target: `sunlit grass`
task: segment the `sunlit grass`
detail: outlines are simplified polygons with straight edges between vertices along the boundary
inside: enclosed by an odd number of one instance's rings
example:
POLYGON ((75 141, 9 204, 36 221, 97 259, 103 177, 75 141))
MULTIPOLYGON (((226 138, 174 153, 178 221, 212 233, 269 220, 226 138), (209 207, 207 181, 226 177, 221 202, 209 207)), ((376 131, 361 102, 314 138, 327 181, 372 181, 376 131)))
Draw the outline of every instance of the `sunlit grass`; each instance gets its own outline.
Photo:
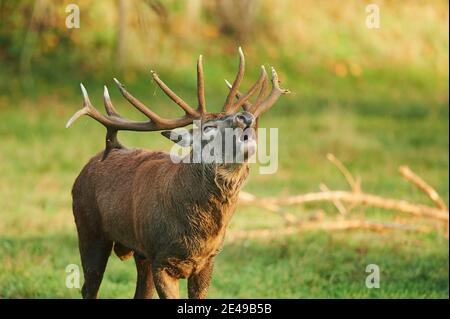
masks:
MULTIPOLYGON (((381 0, 382 30, 369 30, 364 27, 364 4, 358 1, 345 3, 324 1, 282 1, 267 24, 278 32, 278 38, 262 30, 246 45, 247 71, 243 87, 247 88, 256 79, 260 64, 276 66, 283 84, 294 93, 284 98, 262 118, 261 126, 279 128, 279 161, 276 175, 258 175, 258 165, 252 165, 250 178, 244 189, 258 196, 278 196, 317 191, 322 181, 331 189, 346 189, 348 185, 333 165, 326 160, 326 154, 331 152, 343 161, 355 176, 361 176, 364 192, 429 204, 428 198, 400 177, 397 167, 405 163, 437 189, 447 203, 449 198, 448 45, 448 2, 412 2, 407 5, 381 0)), ((65 288, 65 268, 69 263, 80 264, 75 227, 71 210, 70 190, 75 177, 89 158, 103 148, 104 129, 90 118, 82 118, 68 130, 64 128, 65 122, 82 105, 77 83, 84 82, 94 104, 101 110, 103 83, 109 86, 113 102, 125 117, 138 119, 142 116, 123 100, 113 86, 112 77, 117 75, 109 64, 102 72, 94 70, 97 63, 108 55, 103 52, 83 64, 50 58, 33 65, 32 84, 22 88, 21 79, 10 65, 1 65, 0 81, 0 297, 79 298, 80 292, 65 288)), ((318 231, 306 231, 294 236, 257 240, 227 242, 218 258, 209 297, 324 298, 448 298, 449 241, 441 234, 421 234, 397 232, 375 233, 364 231, 326 233, 318 231), (365 266, 372 263, 379 265, 381 270, 381 288, 369 290, 365 286, 365 266)), ((219 111, 227 91, 222 79, 232 79, 235 71, 237 43, 218 38, 211 21, 205 22, 209 29, 197 33, 183 26, 180 8, 176 7, 173 14, 177 21, 170 38, 161 38, 165 45, 147 60, 146 41, 130 47, 135 51, 134 59, 121 73, 121 79, 130 91, 158 113, 169 117, 181 113, 150 80, 149 68, 156 68, 163 79, 190 103, 195 104, 195 59, 198 52, 205 55, 206 96, 209 110, 219 111), (194 37, 185 41, 188 32, 194 37)), ((113 256, 110 260, 100 292, 100 297, 127 298, 133 296, 135 276, 133 261, 122 262, 113 256)), ((277 216, 254 207, 239 207, 231 223, 230 231, 282 226, 282 220, 277 216)), ((127 146, 169 151, 172 144, 156 133, 120 132, 120 139, 127 146)), ((387 221, 411 217, 374 209, 365 211, 365 217, 387 221)), ((328 217, 336 216, 335 208, 329 203, 317 206, 308 205, 295 210, 300 215, 318 207, 324 209, 328 217)), ((271 9, 271 0, 262 5, 263 10, 271 9)), ((355 210, 356 217, 363 216, 361 210, 355 210)))
MULTIPOLYGON (((80 120, 69 130, 64 129, 64 123, 80 102, 73 98, 68 102, 56 100, 48 104, 41 101, 24 103, 3 111, 0 132, 2 137, 0 195, 2 207, 0 214, 0 290, 3 297, 79 297, 79 292, 65 288, 65 266, 71 263, 80 264, 71 209, 70 191, 72 182, 88 158, 103 147, 103 129, 88 118, 80 120)), ((399 233, 369 234, 363 232, 328 234, 317 232, 308 232, 267 243, 253 240, 225 245, 224 252, 218 258, 210 297, 359 297, 446 297, 448 293, 448 241, 440 236, 416 236, 399 233), (382 289, 370 291, 364 287, 365 267, 368 263, 379 263, 383 274, 382 289)), ((310 114, 302 109, 300 96, 294 96, 282 101, 262 121, 263 126, 280 128, 279 169, 275 175, 259 175, 255 164, 245 190, 261 196, 285 195, 318 190, 319 182, 326 182, 330 188, 347 188, 345 181, 324 156, 330 151, 342 159, 354 173, 362 176, 364 191, 420 202, 429 202, 422 194, 400 178, 396 167, 406 163, 433 185, 448 201, 448 122, 438 115, 447 106, 438 104, 428 105, 434 111, 403 119, 403 115, 365 114, 357 111, 362 102, 356 97, 344 108, 330 103, 310 114), (299 103, 297 110, 289 107, 299 103)), ((133 262, 122 262, 112 256, 101 291, 101 297, 130 297, 133 293, 135 276, 133 262)), ((282 226, 282 221, 278 217, 254 208, 239 208, 231 224, 231 229, 251 229, 282 226)), ((171 146, 157 133, 124 133, 121 138, 126 145, 168 150, 171 146)), ((159 95, 154 103, 158 110, 168 110, 174 107, 159 95)), ((375 211, 369 217, 391 219, 392 213, 375 211)), ((330 216, 335 215, 332 205, 322 205, 330 216)), ((381 97, 386 108, 397 103, 381 97)), ((134 114, 122 107, 128 116, 134 114)), ((406 115, 411 110, 405 107, 406 115)))

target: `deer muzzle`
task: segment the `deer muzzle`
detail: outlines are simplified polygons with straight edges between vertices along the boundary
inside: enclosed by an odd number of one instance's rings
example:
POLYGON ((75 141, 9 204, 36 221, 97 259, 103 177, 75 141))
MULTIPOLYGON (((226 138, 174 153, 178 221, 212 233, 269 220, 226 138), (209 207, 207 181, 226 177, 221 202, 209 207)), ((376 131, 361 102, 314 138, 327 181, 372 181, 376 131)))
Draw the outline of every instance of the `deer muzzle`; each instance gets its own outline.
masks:
POLYGON ((254 126, 255 120, 254 115, 246 111, 244 112, 237 113, 234 119, 236 125, 242 129, 244 130, 250 128, 254 126))

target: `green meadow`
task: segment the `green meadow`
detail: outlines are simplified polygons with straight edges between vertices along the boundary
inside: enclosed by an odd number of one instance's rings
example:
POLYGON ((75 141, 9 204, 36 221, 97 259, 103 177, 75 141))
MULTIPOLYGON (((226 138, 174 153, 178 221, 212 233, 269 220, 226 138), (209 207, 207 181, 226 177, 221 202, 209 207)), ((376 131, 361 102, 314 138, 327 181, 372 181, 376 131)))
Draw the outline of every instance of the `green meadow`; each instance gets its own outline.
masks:
MULTIPOLYGON (((95 106, 103 111, 102 89, 107 84, 114 104, 127 118, 142 119, 141 115, 121 97, 112 80, 115 75, 137 97, 159 114, 169 117, 182 114, 151 79, 149 68, 157 70, 161 78, 183 98, 194 104, 196 96, 195 61, 200 52, 204 55, 207 108, 213 112, 220 109, 227 93, 223 78, 233 79, 237 66, 237 45, 243 44, 247 68, 243 89, 247 89, 257 78, 260 64, 277 68, 283 86, 291 90, 261 120, 261 127, 278 128, 278 169, 273 175, 258 174, 258 164, 251 164, 251 175, 243 190, 259 196, 285 196, 319 191, 319 183, 325 183, 331 189, 349 189, 345 179, 325 157, 332 152, 362 181, 362 189, 367 193, 432 205, 427 197, 398 174, 399 165, 407 165, 437 190, 445 202, 449 203, 448 1, 381 2, 381 29, 367 29, 364 24, 366 14, 361 2, 281 1, 282 7, 270 13, 274 1, 262 1, 253 22, 259 26, 249 39, 238 39, 216 27, 217 21, 206 12, 193 28, 202 32, 190 33, 182 27, 186 7, 179 2, 168 1, 170 30, 164 33, 156 18, 149 18, 150 25, 155 25, 154 43, 144 45, 139 39, 145 31, 136 28, 136 7, 129 8, 130 37, 127 48, 127 62, 119 69, 114 65, 113 32, 107 25, 114 25, 116 15, 105 9, 108 4, 87 1, 91 6, 81 7, 82 27, 65 37, 63 28, 44 24, 45 33, 36 35, 35 43, 18 31, 9 37, 6 23, 27 25, 27 1, 18 6, 17 20, 5 20, 0 29, 0 298, 81 298, 80 290, 66 288, 66 265, 80 265, 76 232, 71 209, 71 189, 73 181, 87 160, 104 147, 104 128, 89 117, 81 118, 68 130, 64 124, 82 104, 79 82, 84 83, 95 106), (23 66, 23 48, 31 48, 30 66, 23 66)), ((401 222, 426 226, 431 232, 348 230, 344 231, 300 230, 297 234, 270 238, 227 240, 218 258, 208 298, 449 298, 449 242, 438 222, 396 212, 357 207, 348 216, 372 221, 401 222), (365 283, 369 263, 380 267, 380 289, 368 289, 365 283)), ((112 254, 98 295, 102 298, 129 298, 133 296, 136 277, 133 260, 122 262, 112 254)), ((237 209, 228 232, 283 227, 283 220, 277 215, 255 207, 242 206, 237 209)), ((158 133, 119 132, 120 140, 126 146, 168 151, 173 145, 158 133)), ((320 208, 325 212, 325 220, 335 219, 338 213, 331 202, 290 208, 290 212, 301 218, 320 208)), ((55 5, 54 11, 64 15, 64 6, 55 5)), ((182 297, 188 296, 182 282, 182 297)))

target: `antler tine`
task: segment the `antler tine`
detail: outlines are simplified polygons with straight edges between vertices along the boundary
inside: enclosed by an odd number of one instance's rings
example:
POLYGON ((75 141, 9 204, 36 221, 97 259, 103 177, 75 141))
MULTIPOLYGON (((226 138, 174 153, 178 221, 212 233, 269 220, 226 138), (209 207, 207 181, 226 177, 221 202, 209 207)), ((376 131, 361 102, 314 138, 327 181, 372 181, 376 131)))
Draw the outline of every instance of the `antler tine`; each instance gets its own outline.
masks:
POLYGON ((227 96, 223 109, 224 112, 228 113, 230 112, 230 108, 232 108, 233 103, 232 103, 238 91, 241 82, 244 75, 245 67, 245 59, 244 54, 241 47, 239 47, 239 55, 240 59, 238 72, 230 90, 227 96))
POLYGON ((188 113, 184 116, 179 118, 173 119, 169 119, 163 118, 148 108, 141 102, 127 91, 124 85, 119 82, 115 77, 114 79, 116 84, 123 97, 141 112, 145 115, 150 119, 150 123, 154 124, 157 128, 151 130, 170 129, 185 126, 192 123, 194 119, 199 117, 199 114, 188 106, 192 112, 188 113))
POLYGON ((147 108, 145 105, 132 95, 126 90, 124 85, 119 82, 115 77, 114 81, 120 92, 125 99, 137 109, 151 120, 155 122, 165 123, 165 119, 162 118, 154 112, 147 108))
POLYGON ((268 76, 266 76, 261 86, 260 91, 253 105, 259 105, 263 100, 266 95, 267 95, 269 86, 269 81, 268 76))
POLYGON ((201 114, 206 114, 206 104, 205 100, 204 83, 203 61, 203 59, 202 55, 200 55, 197 62, 197 87, 198 105, 197 112, 201 114))
MULTIPOLYGON (((247 111, 249 110, 252 104, 250 102, 246 101, 243 105, 244 110, 247 111)), ((232 87, 232 85, 228 80, 224 79, 225 82, 228 88, 231 89, 232 87)), ((239 91, 237 91, 236 94, 236 99, 240 99, 242 95, 243 94, 239 91)))
POLYGON ((151 70, 152 77, 159 86, 166 94, 169 98, 170 98, 177 104, 188 114, 192 116, 197 117, 199 116, 198 112, 191 107, 183 100, 170 89, 159 77, 155 71, 151 70))
POLYGON ((102 124, 106 126, 108 124, 110 124, 107 118, 106 118, 93 107, 91 103, 87 92, 83 84, 81 83, 80 82, 80 86, 83 96, 83 108, 79 110, 70 118, 66 124, 66 128, 69 128, 77 119, 83 115, 88 115, 98 121, 102 124))
POLYGON ((110 98, 108 89, 106 85, 104 87, 104 103, 105 109, 108 115, 111 116, 120 117, 120 116, 113 105, 110 98))
MULTIPOLYGON (((263 80, 261 86, 259 93, 254 103, 253 104, 248 101, 248 100, 243 103, 243 109, 246 111, 251 112, 252 106, 252 105, 256 105, 260 104, 265 96, 266 96, 269 83, 268 77, 266 72, 266 75, 263 80)), ((242 95, 242 93, 238 91, 236 94, 236 99, 240 99, 242 95)), ((232 86, 226 79, 225 82, 230 90, 232 86)), ((264 70, 265 72, 265 67, 264 70)))
POLYGON ((282 94, 286 94, 290 93, 290 91, 286 89, 281 88, 279 84, 278 76, 275 69, 273 67, 271 68, 272 72, 272 89, 268 97, 263 101, 257 104, 257 103, 253 104, 251 110, 251 111, 254 115, 256 118, 260 115, 268 110, 278 99, 282 94))
POLYGON ((230 113, 231 113, 235 112, 249 100, 261 86, 263 84, 267 77, 267 73, 264 66, 261 66, 261 73, 259 78, 258 79, 245 95, 242 95, 238 90, 236 96, 238 96, 239 94, 238 101, 234 103, 230 109, 230 113))

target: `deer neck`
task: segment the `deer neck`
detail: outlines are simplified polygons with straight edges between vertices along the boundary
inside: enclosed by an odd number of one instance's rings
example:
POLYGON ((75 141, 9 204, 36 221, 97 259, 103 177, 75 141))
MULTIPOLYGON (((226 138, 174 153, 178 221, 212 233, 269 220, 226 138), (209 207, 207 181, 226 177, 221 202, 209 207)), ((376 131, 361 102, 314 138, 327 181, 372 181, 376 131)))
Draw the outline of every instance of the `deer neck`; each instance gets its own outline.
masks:
POLYGON ((223 165, 215 164, 190 163, 182 165, 177 173, 177 183, 187 191, 180 194, 173 200, 180 209, 178 211, 179 217, 183 220, 187 219, 189 223, 201 225, 208 225, 209 230, 204 235, 218 234, 225 228, 234 211, 238 198, 239 192, 245 181, 248 174, 248 164, 223 165))
POLYGON ((249 172, 248 164, 243 164, 216 165, 214 167, 215 172, 214 179, 215 184, 220 191, 222 198, 226 201, 229 199, 233 198, 233 199, 239 195, 240 190, 244 184, 249 172))
POLYGON ((239 192, 245 181, 248 175, 249 170, 248 163, 244 162, 234 163, 196 163, 193 159, 193 154, 192 152, 187 156, 190 156, 190 160, 183 168, 191 178, 188 178, 195 187, 201 192, 210 196, 214 196, 218 200, 225 203, 231 201, 238 196, 239 192))
POLYGON ((200 180, 199 182, 205 187, 201 190, 222 203, 228 203, 237 200, 237 196, 247 177, 249 169, 247 163, 241 163, 237 164, 201 164, 193 169, 199 171, 200 180))
POLYGON ((196 207, 193 209, 188 209, 191 213, 195 213, 194 210, 198 210, 204 213, 209 211, 213 214, 226 214, 233 211, 238 198, 239 192, 247 178, 249 169, 247 163, 235 164, 213 164, 191 163, 189 164, 181 164, 180 171, 176 172, 177 184, 182 186, 187 191, 183 196, 183 202, 190 207, 196 207))

